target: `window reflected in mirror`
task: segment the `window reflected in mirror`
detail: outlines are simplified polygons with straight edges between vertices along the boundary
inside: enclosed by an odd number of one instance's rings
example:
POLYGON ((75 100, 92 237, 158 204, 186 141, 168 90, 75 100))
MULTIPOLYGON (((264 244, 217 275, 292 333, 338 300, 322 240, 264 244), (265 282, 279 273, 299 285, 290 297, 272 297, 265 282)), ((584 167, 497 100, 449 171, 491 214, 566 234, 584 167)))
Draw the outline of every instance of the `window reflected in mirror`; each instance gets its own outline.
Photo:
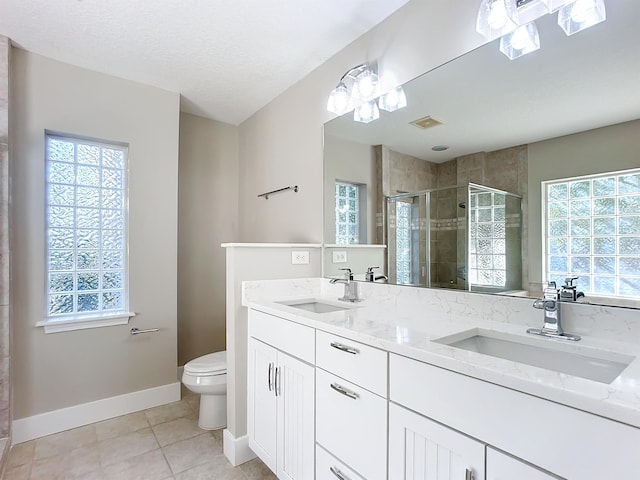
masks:
POLYGON ((603 297, 636 297, 640 295, 640 168, 611 174, 586 176, 543 182, 545 226, 543 243, 546 247, 544 270, 547 278, 559 285, 564 284, 566 278, 577 277, 577 289, 588 295, 603 297))

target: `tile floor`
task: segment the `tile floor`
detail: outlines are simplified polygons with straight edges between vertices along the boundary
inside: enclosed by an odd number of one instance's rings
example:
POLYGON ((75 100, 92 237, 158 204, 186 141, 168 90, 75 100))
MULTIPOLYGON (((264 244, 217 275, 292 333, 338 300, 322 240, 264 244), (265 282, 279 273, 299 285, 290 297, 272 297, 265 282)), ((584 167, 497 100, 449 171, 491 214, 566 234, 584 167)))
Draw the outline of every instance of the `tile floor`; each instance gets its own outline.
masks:
POLYGON ((258 458, 234 469, 224 456, 222 448, 222 430, 208 432, 198 428, 197 421, 199 396, 185 393, 181 401, 85 426, 16 445, 11 450, 3 480, 258 480, 277 479, 258 458))

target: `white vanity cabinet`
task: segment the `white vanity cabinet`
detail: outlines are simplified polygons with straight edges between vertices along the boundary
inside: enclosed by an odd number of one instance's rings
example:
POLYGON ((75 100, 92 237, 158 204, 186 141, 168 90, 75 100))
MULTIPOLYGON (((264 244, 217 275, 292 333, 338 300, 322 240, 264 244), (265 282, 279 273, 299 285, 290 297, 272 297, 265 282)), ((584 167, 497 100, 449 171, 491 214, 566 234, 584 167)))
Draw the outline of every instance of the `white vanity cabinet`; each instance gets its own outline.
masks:
POLYGON ((526 463, 519 464, 517 460, 508 461, 493 451, 486 466, 487 478, 493 480, 520 478, 544 479, 549 478, 594 479, 638 480, 640 468, 640 429, 609 420, 599 416, 460 374, 406 357, 390 354, 390 400, 479 441, 523 460, 537 467, 530 470, 539 476, 502 476, 505 471, 528 471, 526 463))
POLYGON ((368 480, 387 480, 387 352, 341 337, 317 331, 316 344, 316 442, 334 457, 344 463, 331 463, 329 468, 320 465, 316 480, 334 480, 342 478, 356 480, 361 477, 368 480))
POLYGON ((515 458, 509 456, 488 446, 486 456, 486 462, 487 480, 512 480, 516 479, 537 480, 557 480, 558 477, 548 474, 515 458))
MULTIPOLYGON (((397 405, 391 403, 389 407, 389 480, 485 480, 485 448, 484 444, 397 405)), ((529 477, 511 477, 523 479, 529 477)))
POLYGON ((314 329, 256 311, 250 311, 249 319, 248 366, 248 431, 250 447, 281 480, 312 480, 314 476, 314 369, 312 365, 314 354, 314 329))

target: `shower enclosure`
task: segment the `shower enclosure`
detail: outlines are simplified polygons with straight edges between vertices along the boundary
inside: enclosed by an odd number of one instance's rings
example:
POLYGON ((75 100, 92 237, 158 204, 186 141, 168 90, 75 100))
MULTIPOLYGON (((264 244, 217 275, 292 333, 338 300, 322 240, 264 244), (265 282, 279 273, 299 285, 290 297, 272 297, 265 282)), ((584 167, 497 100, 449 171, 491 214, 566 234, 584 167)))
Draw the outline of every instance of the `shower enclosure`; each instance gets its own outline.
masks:
POLYGON ((492 292, 519 290, 522 284, 522 217, 520 196, 481 185, 471 183, 467 185, 399 194, 387 198, 386 212, 389 282, 398 284, 492 292))

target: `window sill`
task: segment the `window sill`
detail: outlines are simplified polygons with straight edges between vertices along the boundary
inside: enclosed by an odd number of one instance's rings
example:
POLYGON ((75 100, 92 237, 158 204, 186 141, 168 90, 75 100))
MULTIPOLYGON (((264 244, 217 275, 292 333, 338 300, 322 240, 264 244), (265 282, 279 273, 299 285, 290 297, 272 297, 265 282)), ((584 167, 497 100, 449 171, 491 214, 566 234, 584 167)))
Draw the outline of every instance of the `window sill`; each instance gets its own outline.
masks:
POLYGON ((91 315, 80 315, 56 318, 50 318, 36 323, 36 327, 43 327, 46 334, 85 329, 96 328, 119 325, 126 325, 131 317, 136 315, 132 312, 118 312, 113 314, 91 315))

